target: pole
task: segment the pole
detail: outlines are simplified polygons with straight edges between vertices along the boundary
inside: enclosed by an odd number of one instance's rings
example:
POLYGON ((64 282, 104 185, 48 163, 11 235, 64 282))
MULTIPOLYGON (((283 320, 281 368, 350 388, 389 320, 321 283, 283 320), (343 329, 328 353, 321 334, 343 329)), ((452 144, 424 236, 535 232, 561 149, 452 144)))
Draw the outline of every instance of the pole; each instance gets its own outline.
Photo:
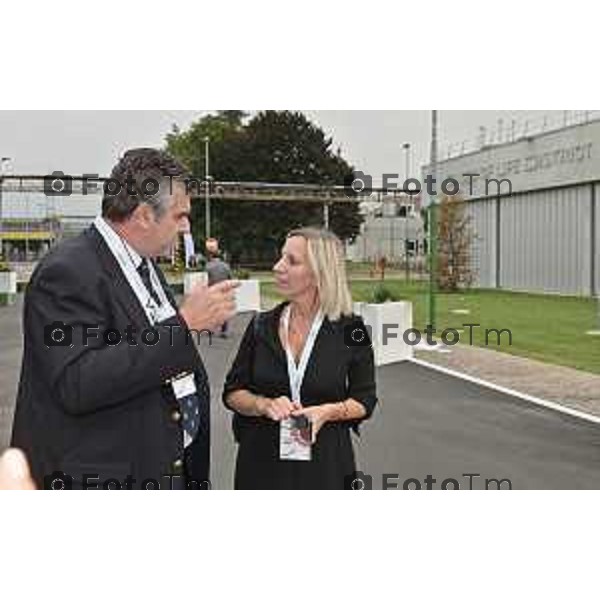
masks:
MULTIPOLYGON (((408 233, 408 205, 405 205, 404 218, 404 243, 405 265, 405 279, 407 283, 410 278, 409 252, 408 233)), ((406 143, 402 145, 405 152, 405 183, 410 177, 410 143, 406 143)), ((405 190, 405 200, 409 197, 405 190)))
POLYGON ((324 226, 325 230, 329 230, 330 227, 329 222, 329 203, 325 202, 323 206, 324 226))
MULTIPOLYGON (((436 213, 435 209, 436 199, 436 194, 431 194, 429 199, 428 214, 428 232, 429 272, 428 311, 428 324, 431 328, 435 328, 435 286, 436 264, 436 213)), ((434 180, 436 179, 437 163, 437 116, 437 110, 431 110, 432 123, 431 136, 430 174, 434 180)))
POLYGON ((596 186, 593 182, 590 186, 590 291, 591 297, 596 299, 596 326, 600 332, 600 298, 599 283, 596 279, 596 257, 597 249, 596 245, 597 235, 596 227, 597 211, 597 205, 596 186))
MULTIPOLYGON (((4 170, 5 164, 9 164, 12 159, 9 157, 1 157, 0 160, 0 231, 2 231, 3 227, 4 214, 3 209, 3 194, 4 176, 5 172, 4 170)), ((0 260, 2 260, 4 253, 3 239, 0 237, 0 260)))
POLYGON ((3 231, 3 202, 2 198, 4 181, 3 172, 0 167, 0 261, 4 260, 4 250, 2 233, 3 231))
POLYGON ((25 230, 25 263, 29 263, 29 224, 30 210, 29 195, 27 196, 26 205, 25 230))
POLYGON ((205 158, 205 238, 208 240, 211 236, 211 218, 210 195, 210 178, 209 161, 210 139, 208 136, 204 138, 205 146, 204 150, 205 158))
MULTIPOLYGON (((392 200, 390 202, 389 218, 390 222, 389 235, 390 238, 389 243, 389 262, 391 263, 394 258, 394 230, 395 208, 396 206, 395 201, 392 196, 392 200)), ((383 206, 385 206, 385 202, 384 200, 383 206)))

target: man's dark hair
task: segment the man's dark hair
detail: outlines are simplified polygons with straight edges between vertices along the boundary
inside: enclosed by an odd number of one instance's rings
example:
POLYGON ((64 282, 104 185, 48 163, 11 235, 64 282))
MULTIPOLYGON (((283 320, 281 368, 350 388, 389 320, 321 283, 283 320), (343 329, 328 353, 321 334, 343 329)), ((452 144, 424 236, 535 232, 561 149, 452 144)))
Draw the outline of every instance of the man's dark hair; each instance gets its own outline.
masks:
POLYGON ((159 216, 163 213, 165 208, 161 199, 162 194, 158 191, 157 186, 162 186, 166 178, 171 178, 170 182, 174 184, 176 178, 182 178, 188 175, 183 165, 164 151, 151 148, 138 148, 127 151, 115 166, 110 176, 110 180, 105 183, 102 205, 102 216, 114 222, 120 222, 128 218, 141 202, 148 202, 159 216), (135 191, 134 195, 127 192, 129 186, 129 191, 135 191), (149 185, 143 187, 147 181, 149 185))

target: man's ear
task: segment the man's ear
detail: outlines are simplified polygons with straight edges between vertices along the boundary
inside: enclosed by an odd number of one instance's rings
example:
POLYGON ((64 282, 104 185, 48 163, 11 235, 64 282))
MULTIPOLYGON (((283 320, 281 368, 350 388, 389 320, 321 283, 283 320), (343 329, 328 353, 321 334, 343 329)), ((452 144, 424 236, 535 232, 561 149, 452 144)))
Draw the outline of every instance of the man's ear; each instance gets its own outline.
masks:
POLYGON ((156 223, 156 218, 155 213, 151 206, 144 202, 141 202, 132 213, 132 219, 136 221, 138 225, 145 229, 147 229, 156 223))

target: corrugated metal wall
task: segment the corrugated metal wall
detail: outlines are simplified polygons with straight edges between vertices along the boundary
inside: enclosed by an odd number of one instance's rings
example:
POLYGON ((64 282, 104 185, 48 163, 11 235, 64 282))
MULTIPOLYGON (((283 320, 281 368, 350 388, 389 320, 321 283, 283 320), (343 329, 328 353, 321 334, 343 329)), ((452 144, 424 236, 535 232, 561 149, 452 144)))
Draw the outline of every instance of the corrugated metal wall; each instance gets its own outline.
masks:
MULTIPOLYGON (((513 194, 500 200, 500 236, 499 281, 501 288, 523 291, 585 295, 591 294, 591 215, 592 189, 589 185, 513 194)), ((467 210, 472 219, 472 226, 476 236, 472 246, 472 263, 477 274, 476 285, 482 287, 495 287, 497 272, 496 249, 497 201, 494 197, 470 202, 467 210)), ((595 216, 596 228, 596 289, 600 282, 600 215, 597 207, 595 216)), ((596 198, 600 198, 600 185, 596 186, 596 198)))
POLYGON ((496 201, 487 199, 468 203, 466 213, 471 219, 471 223, 475 236, 471 249, 472 263, 475 277, 474 285, 480 287, 495 287, 496 257, 496 201))

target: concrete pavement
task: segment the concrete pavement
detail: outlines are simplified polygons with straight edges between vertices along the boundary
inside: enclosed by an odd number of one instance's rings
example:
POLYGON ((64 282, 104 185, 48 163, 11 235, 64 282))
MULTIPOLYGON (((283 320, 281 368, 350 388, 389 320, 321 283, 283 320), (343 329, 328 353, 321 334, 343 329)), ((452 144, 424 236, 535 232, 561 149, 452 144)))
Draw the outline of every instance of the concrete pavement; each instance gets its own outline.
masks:
MULTIPOLYGON (((388 487, 417 487, 439 489, 443 486, 479 489, 495 488, 498 480, 510 480, 513 489, 600 489, 600 426, 533 405, 517 398, 470 383, 413 363, 402 363, 379 368, 377 373, 380 404, 372 420, 363 426, 361 437, 356 439, 357 456, 360 469, 372 478, 373 489, 382 488, 385 474, 388 487)), ((199 347, 212 381, 213 410, 212 415, 212 482, 215 489, 228 489, 232 486, 235 449, 230 428, 231 415, 221 405, 222 382, 250 316, 240 314, 231 325, 231 337, 226 341, 215 336, 210 346, 205 339, 199 347)), ((0 307, 0 450, 8 443, 21 356, 21 324, 22 296, 14 307, 0 307)), ((503 481, 500 486, 507 488, 509 482, 503 481)))

